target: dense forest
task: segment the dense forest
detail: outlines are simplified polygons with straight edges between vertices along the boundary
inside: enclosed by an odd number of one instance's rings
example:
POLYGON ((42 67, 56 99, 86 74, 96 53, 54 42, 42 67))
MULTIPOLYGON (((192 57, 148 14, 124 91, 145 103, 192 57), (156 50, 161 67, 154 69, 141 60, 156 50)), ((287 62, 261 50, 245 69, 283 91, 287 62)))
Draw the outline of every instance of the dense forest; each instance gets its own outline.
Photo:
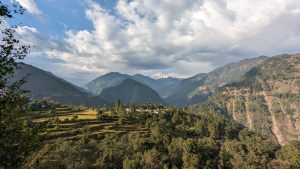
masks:
POLYGON ((59 139, 54 142, 43 144, 33 153, 26 159, 24 165, 28 168, 126 168, 130 169, 137 168, 201 168, 300 168, 300 142, 295 142, 282 146, 266 136, 263 136, 249 130, 241 125, 231 121, 218 114, 212 113, 208 113, 204 115, 187 114, 184 109, 178 109, 171 107, 156 106, 151 104, 140 106, 122 106, 117 102, 115 106, 110 108, 97 108, 99 123, 105 123, 114 118, 115 131, 120 126, 129 125, 142 126, 150 130, 143 133, 108 133, 99 138, 88 138, 88 131, 84 131, 86 135, 79 139, 66 141, 60 140, 59 139))

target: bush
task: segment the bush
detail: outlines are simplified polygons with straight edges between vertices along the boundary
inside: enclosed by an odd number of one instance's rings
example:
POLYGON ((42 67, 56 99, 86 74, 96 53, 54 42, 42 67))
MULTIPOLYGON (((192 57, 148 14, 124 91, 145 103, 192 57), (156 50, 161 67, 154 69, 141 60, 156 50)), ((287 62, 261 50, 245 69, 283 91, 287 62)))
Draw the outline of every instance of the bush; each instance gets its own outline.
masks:
POLYGON ((71 119, 72 123, 73 122, 78 120, 78 115, 76 114, 74 114, 71 119))

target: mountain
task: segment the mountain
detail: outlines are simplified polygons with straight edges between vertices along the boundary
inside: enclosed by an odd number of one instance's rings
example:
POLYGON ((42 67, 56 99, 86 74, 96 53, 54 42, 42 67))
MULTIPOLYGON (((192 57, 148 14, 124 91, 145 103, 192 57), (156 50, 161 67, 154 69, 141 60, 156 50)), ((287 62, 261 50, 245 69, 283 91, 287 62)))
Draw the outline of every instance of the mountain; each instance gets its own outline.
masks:
POLYGON ((121 83, 126 79, 128 78, 132 78, 129 75, 123 74, 116 72, 113 72, 106 74, 95 79, 85 85, 85 89, 91 93, 95 95, 99 95, 102 91, 103 89, 119 85, 121 83))
POLYGON ((167 103, 175 105, 179 107, 190 104, 191 100, 191 99, 189 96, 189 94, 193 92, 193 91, 204 83, 204 78, 205 80, 206 74, 204 73, 202 73, 190 78, 184 79, 177 85, 175 89, 172 90, 175 92, 171 93, 167 98, 166 97, 167 103))
POLYGON ((106 100, 111 103, 113 103, 118 99, 120 99, 122 104, 141 104, 149 102, 152 103, 159 104, 163 104, 164 102, 163 100, 154 90, 147 86, 141 83, 136 81, 129 78, 127 79, 126 79, 120 84, 116 86, 108 88, 102 90, 100 97, 105 99, 106 100))
POLYGON ((207 112, 211 111, 218 112, 227 116, 244 125, 251 129, 270 136, 276 140, 281 144, 285 144, 293 140, 300 140, 300 54, 294 55, 283 55, 270 58, 258 66, 253 68, 249 71, 239 80, 231 84, 229 84, 221 88, 204 103, 192 107, 193 112, 207 112))
POLYGON ((175 92, 170 95, 166 98, 167 103, 175 105, 179 107, 189 104, 193 104, 207 99, 217 88, 229 83, 235 81, 252 68, 260 64, 269 57, 264 56, 255 58, 247 59, 234 63, 229 64, 208 73, 202 73, 190 78, 185 79, 180 82, 174 90, 175 92))
POLYGON ((173 93, 174 93, 177 88, 177 87, 180 83, 183 80, 176 78, 172 77, 168 77, 166 78, 162 78, 155 80, 160 84, 160 88, 157 89, 157 92, 160 94, 162 98, 167 98, 169 96, 173 93))
POLYGON ((90 82, 85 86, 86 90, 95 95, 99 95, 103 89, 116 86, 123 82, 126 79, 131 79, 141 83, 151 88, 156 91, 156 92, 161 94, 161 97, 163 97, 170 93, 169 91, 175 87, 172 86, 176 86, 180 81, 180 79, 174 78, 154 79, 150 77, 139 74, 134 75, 132 76, 115 72, 113 72, 99 77, 90 82))
POLYGON ((78 87, 50 73, 30 65, 26 64, 21 64, 19 69, 15 72, 14 76, 11 80, 12 82, 20 79, 28 75, 30 75, 27 80, 27 82, 20 88, 24 90, 29 90, 28 96, 33 99, 50 98, 62 103, 84 104, 87 105, 98 105, 106 103, 104 100, 98 97, 91 97, 88 93, 84 92, 84 89, 78 87))
POLYGON ((162 98, 168 97, 167 96, 171 93, 172 93, 174 89, 176 89, 177 86, 181 80, 180 79, 171 77, 165 78, 154 79, 147 76, 141 75, 142 74, 137 74, 131 77, 132 79, 141 83, 148 86, 154 90, 158 93, 159 93, 162 98))

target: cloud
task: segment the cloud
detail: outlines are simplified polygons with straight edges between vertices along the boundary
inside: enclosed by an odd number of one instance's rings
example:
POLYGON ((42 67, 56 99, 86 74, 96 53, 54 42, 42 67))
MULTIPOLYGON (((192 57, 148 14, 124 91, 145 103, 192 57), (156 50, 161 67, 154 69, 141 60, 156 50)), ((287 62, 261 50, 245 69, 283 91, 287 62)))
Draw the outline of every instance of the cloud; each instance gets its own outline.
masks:
POLYGON ((92 77, 112 71, 119 71, 133 74, 139 72, 149 75, 160 73, 169 74, 176 74, 184 77, 193 75, 197 73, 210 71, 217 66, 248 57, 295 52, 299 51, 300 47, 296 46, 300 43, 300 21, 299 17, 300 1, 296 0, 221 0, 139 0, 135 1, 119 0, 112 11, 104 8, 94 0, 87 0, 86 18, 93 24, 93 30, 67 30, 64 39, 49 38, 49 44, 39 47, 51 58, 59 58, 64 64, 60 71, 67 72, 74 77, 81 73, 88 74, 92 77))
POLYGON ((37 4, 36 4, 35 0, 14 0, 16 1, 24 8, 30 13, 33 14, 38 15, 42 13, 38 8, 37 4))

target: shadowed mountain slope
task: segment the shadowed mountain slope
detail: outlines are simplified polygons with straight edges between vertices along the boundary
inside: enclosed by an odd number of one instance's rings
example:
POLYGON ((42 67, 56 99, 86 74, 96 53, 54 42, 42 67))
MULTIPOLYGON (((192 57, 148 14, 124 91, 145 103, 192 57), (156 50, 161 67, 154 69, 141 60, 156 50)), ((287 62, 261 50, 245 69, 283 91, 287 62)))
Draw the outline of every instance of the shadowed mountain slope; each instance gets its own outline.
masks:
POLYGON ((152 89, 145 85, 131 79, 125 79, 122 83, 116 86, 108 88, 102 90, 100 97, 103 98, 108 101, 108 102, 113 103, 118 99, 120 99, 122 104, 141 104, 146 103, 163 104, 164 102, 158 94, 152 89))
POLYGON ((20 89, 31 91, 27 95, 33 99, 50 98, 56 100, 61 103, 67 103, 80 104, 91 105, 95 106, 107 103, 103 99, 96 97, 91 96, 81 88, 78 87, 50 73, 30 65, 22 64, 19 69, 15 72, 14 77, 10 80, 13 81, 18 80, 28 75, 29 75, 27 82, 20 89))

